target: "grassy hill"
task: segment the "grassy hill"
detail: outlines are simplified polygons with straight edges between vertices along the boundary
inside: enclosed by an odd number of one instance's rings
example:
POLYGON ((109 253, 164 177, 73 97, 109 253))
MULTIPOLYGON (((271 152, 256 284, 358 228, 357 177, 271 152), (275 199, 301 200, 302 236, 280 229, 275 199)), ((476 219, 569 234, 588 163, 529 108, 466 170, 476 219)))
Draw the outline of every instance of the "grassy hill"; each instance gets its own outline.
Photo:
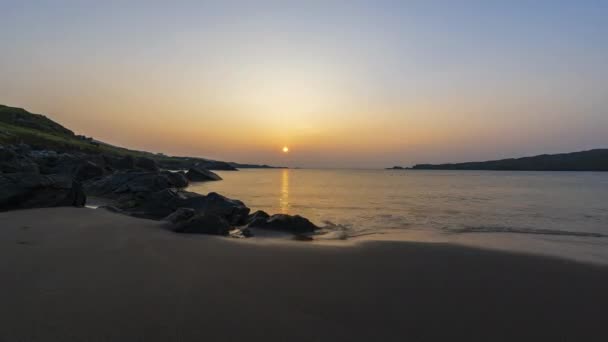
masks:
POLYGON ((411 169, 436 170, 500 170, 523 171, 608 171, 608 149, 594 149, 586 151, 567 153, 548 155, 549 154, 513 159, 515 158, 478 162, 472 162, 448 164, 420 164, 416 165, 411 169))
POLYGON ((45 149, 63 152, 79 152, 91 154, 105 154, 119 156, 147 157, 155 160, 165 168, 186 168, 195 163, 201 163, 212 169, 232 169, 241 165, 237 163, 229 163, 201 158, 169 156, 119 147, 104 143, 85 136, 79 135, 43 115, 30 113, 24 109, 0 105, 0 145, 16 144, 23 143, 29 145, 35 149, 45 149))

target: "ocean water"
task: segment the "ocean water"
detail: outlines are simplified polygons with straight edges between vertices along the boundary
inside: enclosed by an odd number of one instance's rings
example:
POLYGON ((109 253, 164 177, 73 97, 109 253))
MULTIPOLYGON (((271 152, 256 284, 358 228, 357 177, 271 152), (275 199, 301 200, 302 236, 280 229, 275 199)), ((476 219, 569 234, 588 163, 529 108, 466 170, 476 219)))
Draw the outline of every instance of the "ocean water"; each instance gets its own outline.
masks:
POLYGON ((235 172, 218 172, 224 181, 192 184, 188 190, 204 194, 213 191, 241 200, 253 210, 263 210, 269 213, 299 214, 326 228, 327 238, 350 239, 363 236, 381 239, 399 239, 434 242, 449 242, 524 252, 539 253, 586 261, 608 263, 608 173, 578 172, 445 171, 269 169, 248 169, 235 172))

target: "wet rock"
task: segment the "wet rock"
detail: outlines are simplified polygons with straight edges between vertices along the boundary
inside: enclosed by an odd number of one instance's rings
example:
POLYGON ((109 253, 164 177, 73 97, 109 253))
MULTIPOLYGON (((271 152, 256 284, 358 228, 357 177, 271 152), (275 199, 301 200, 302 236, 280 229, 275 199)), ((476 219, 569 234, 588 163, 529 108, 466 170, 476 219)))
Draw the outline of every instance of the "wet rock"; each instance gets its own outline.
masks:
POLYGON ((173 224, 180 222, 186 221, 190 219, 196 215, 196 211, 194 209, 188 208, 178 208, 178 209, 168 216, 163 219, 163 220, 173 224))
POLYGON ((190 207, 208 213, 220 216, 226 219, 230 223, 234 225, 240 225, 245 224, 250 210, 244 203, 239 200, 231 199, 214 192, 211 192, 200 201, 195 201, 191 200, 192 203, 190 207))
POLYGON ((228 235, 232 227, 224 218, 217 215, 197 212, 193 210, 180 210, 167 218, 167 226, 170 230, 179 233, 200 234, 228 235))
POLYGON ((259 210, 248 216, 247 221, 247 226, 255 227, 264 225, 266 222, 270 217, 270 215, 263 211, 259 210))
POLYGON ((12 174, 0 174, 0 206, 0 210, 66 206, 70 206, 83 207, 86 201, 86 197, 80 182, 75 181, 70 177, 63 175, 44 175, 32 173, 14 173, 12 174))
POLYGON ((296 233, 309 233, 319 229, 319 228, 307 219, 298 215, 276 214, 263 221, 259 220, 254 223, 256 224, 251 223, 247 226, 251 227, 296 233))
POLYGON ((188 208, 196 212, 221 217, 230 224, 235 226, 245 224, 250 210, 241 201, 230 199, 216 193, 211 193, 207 196, 181 190, 173 189, 165 189, 160 191, 152 193, 140 193, 133 195, 120 197, 118 201, 117 207, 130 213, 135 216, 156 219, 160 219, 166 217, 182 208, 188 208))
POLYGON ((188 172, 186 174, 187 178, 191 181, 197 182, 206 181, 215 181, 222 180, 222 178, 218 175, 208 170, 202 168, 198 168, 196 167, 194 168, 190 168, 188 172))

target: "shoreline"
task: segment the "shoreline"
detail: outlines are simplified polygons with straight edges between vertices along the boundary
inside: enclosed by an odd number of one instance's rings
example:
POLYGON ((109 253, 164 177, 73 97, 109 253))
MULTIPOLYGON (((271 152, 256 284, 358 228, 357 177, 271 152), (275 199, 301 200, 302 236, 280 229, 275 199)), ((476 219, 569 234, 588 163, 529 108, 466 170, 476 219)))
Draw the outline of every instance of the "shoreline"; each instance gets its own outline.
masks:
POLYGON ((461 339, 484 340, 606 340, 608 333, 603 326, 605 308, 608 304, 608 267, 561 259, 486 250, 441 243, 369 241, 350 248, 302 242, 280 243, 245 243, 216 236, 176 234, 162 229, 158 221, 139 219, 106 211, 78 208, 47 208, 0 213, 0 272, 5 275, 0 293, 0 316, 5 328, 0 331, 0 340, 57 341, 97 340, 101 341, 232 340, 268 341, 272 340, 309 341, 430 340, 461 339))

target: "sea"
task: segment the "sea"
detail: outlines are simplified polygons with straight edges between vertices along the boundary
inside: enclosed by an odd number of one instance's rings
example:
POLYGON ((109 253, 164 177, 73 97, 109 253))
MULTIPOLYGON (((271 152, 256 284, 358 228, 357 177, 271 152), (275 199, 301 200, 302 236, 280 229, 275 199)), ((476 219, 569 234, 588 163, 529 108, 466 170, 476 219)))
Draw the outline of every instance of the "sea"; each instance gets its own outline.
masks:
POLYGON ((437 243, 452 243, 522 253, 540 254, 570 260, 608 264, 608 173, 595 172, 451 171, 429 170, 361 170, 331 169, 244 169, 239 171, 217 171, 223 181, 194 183, 187 190, 203 194, 217 192, 225 196, 241 200, 254 211, 263 210, 270 214, 280 213, 304 216, 323 228, 315 240, 343 243, 366 240, 392 240, 437 243))

